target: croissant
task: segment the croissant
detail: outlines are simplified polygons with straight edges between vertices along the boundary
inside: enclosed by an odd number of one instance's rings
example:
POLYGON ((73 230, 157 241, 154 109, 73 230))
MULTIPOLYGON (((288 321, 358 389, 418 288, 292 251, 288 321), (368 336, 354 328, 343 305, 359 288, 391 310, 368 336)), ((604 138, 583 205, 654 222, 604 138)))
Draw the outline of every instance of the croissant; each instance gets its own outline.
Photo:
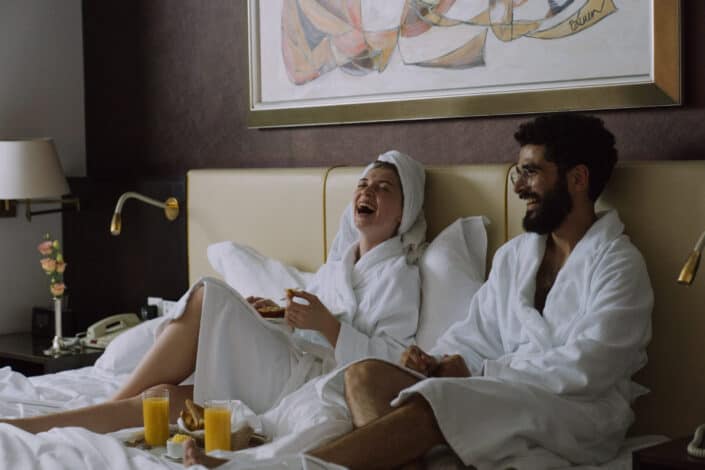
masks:
POLYGON ((187 429, 191 431, 200 430, 204 429, 204 408, 196 404, 191 399, 185 399, 185 409, 181 409, 180 415, 187 429))

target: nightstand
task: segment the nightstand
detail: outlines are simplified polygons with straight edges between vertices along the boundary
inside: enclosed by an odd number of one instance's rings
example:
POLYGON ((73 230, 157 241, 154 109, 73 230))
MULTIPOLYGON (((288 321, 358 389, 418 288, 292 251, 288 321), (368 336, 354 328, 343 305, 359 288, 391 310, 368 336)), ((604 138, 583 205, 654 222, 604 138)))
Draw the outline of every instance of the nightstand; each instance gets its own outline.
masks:
POLYGON ((34 337, 29 333, 16 333, 0 335, 0 367, 9 366, 14 370, 28 376, 38 375, 57 372, 65 370, 78 368, 92 365, 104 350, 85 349, 79 353, 66 355, 59 357, 44 356, 43 351, 51 345, 51 339, 34 337))
POLYGON ((677 439, 653 446, 641 449, 633 453, 632 462, 632 466, 633 470, 678 470, 705 469, 705 459, 694 458, 688 455, 686 450, 688 443, 692 440, 692 436, 677 439))

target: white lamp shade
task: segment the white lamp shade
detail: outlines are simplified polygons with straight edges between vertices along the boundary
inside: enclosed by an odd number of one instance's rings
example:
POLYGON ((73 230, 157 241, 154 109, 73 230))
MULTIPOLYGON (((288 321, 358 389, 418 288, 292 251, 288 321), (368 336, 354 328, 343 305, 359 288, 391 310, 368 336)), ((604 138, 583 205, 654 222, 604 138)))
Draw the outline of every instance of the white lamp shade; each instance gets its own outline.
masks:
POLYGON ((0 200, 13 199, 54 198, 71 192, 65 177, 52 139, 32 139, 30 140, 0 140, 0 200))

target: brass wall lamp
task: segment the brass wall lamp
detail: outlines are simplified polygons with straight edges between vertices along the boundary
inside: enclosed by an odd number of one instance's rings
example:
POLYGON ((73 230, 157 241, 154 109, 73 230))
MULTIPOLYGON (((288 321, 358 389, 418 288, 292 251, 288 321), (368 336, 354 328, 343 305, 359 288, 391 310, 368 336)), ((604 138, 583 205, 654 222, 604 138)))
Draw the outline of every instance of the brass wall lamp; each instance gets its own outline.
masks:
POLYGON ((703 232, 695 245, 693 250, 682 268, 677 280, 678 284, 690 285, 693 281, 697 272, 701 255, 705 241, 705 232, 703 232))
POLYGON ((162 202, 135 192, 126 192, 121 195, 117 202, 110 226, 110 231, 113 236, 118 236, 121 232, 121 212, 124 204, 129 198, 134 198, 151 205, 164 209, 165 216, 170 221, 175 220, 179 214, 179 205, 177 199, 173 197, 169 197, 166 201, 162 202))

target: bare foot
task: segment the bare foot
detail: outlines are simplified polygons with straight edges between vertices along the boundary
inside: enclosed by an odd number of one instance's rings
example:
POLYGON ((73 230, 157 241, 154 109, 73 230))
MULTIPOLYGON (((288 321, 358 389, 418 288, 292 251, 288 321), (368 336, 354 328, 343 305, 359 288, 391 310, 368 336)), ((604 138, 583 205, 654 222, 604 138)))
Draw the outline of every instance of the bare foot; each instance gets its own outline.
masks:
POLYGON ((214 468, 227 462, 227 460, 220 459, 206 455, 196 444, 193 439, 189 439, 183 442, 184 449, 183 466, 188 467, 195 465, 202 465, 208 468, 214 468))

